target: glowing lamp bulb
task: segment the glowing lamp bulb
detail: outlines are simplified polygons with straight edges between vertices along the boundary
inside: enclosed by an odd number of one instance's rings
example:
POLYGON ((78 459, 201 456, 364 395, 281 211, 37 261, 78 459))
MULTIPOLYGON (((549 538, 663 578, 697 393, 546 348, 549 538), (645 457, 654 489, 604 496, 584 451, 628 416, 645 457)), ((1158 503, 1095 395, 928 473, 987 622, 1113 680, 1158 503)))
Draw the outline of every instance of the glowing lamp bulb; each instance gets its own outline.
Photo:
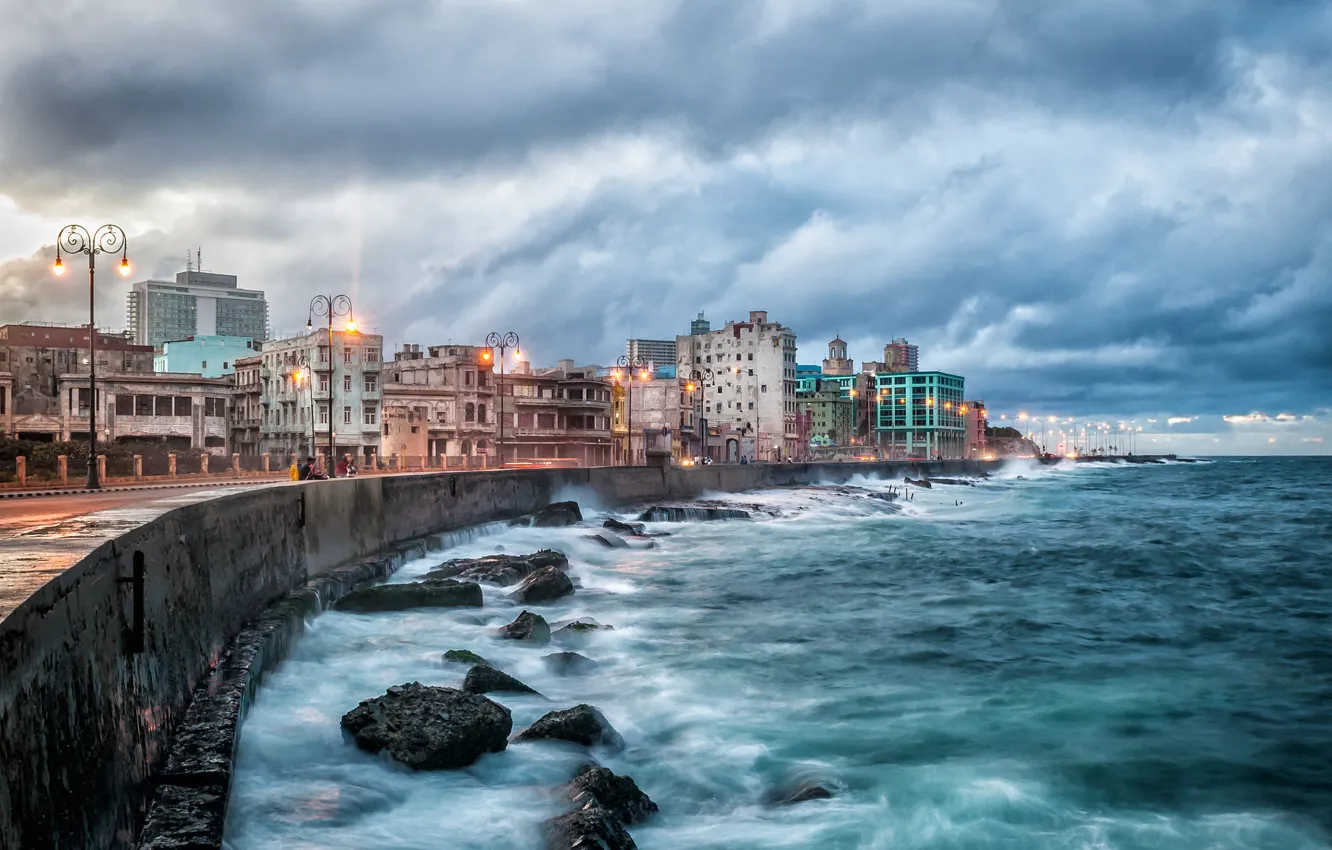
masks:
POLYGON ((356 328, 356 324, 354 320, 349 320, 346 328, 348 332, 355 332, 356 328))
POLYGON ((66 270, 61 258, 58 256, 52 268, 53 273, 57 276, 62 276, 66 270))
POLYGON ((490 361, 492 354, 487 350, 482 353, 482 359, 485 361, 490 361))
POLYGON ((128 277, 131 273, 131 265, 126 257, 122 257, 122 261, 119 265, 119 273, 124 277, 128 277))

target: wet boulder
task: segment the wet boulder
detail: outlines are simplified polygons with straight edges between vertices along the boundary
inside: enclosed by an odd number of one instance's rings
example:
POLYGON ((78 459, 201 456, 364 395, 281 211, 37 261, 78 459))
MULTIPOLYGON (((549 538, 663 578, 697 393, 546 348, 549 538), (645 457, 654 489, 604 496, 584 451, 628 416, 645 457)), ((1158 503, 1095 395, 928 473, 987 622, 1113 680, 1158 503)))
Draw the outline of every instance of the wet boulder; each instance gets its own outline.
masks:
POLYGON ((645 526, 640 523, 627 523, 611 518, 607 518, 603 523, 603 528, 618 534, 625 534, 633 536, 642 536, 645 532, 645 526))
POLYGON ((558 551, 546 549, 527 555, 496 554, 473 559, 456 559, 443 564, 426 574, 426 579, 456 578, 505 586, 515 584, 535 572, 545 567, 568 569, 568 559, 558 551))
POLYGON ((511 715, 508 709, 482 696, 450 688, 425 686, 418 682, 390 687, 385 695, 365 700, 342 717, 341 726, 361 749, 376 753, 386 750, 396 760, 416 770, 453 769, 471 765, 484 754, 504 751, 512 726, 511 715))
POLYGON ((560 652, 548 655, 543 658, 548 667, 558 675, 564 676, 584 674, 599 666, 597 662, 576 652, 560 652))
POLYGON ((614 626, 604 625, 591 618, 583 618, 570 621, 557 623, 553 625, 554 630, 553 635, 557 638, 574 636, 602 630, 614 630, 614 626))
POLYGON ((500 629, 498 634, 502 639, 529 641, 543 644, 549 641, 551 633, 547 621, 539 615, 523 610, 514 621, 500 629))
POLYGON ((468 665, 488 665, 487 660, 473 652, 466 650, 455 649, 444 652, 443 660, 448 663, 468 665))
POLYGON ((566 573, 554 567, 545 567, 524 579, 522 583, 510 596, 520 602, 526 604, 537 604, 553 601, 575 593, 574 585, 566 573))
POLYGON ((932 486, 929 480, 924 478, 914 480, 909 477, 904 477, 904 483, 927 489, 932 489, 932 486))
POLYGON ((616 776, 611 770, 601 766, 589 766, 563 788, 562 792, 565 797, 578 806, 595 804, 607 809, 621 824, 630 825, 643 821, 658 811, 658 807, 637 785, 630 776, 616 776))
POLYGON ((787 806, 814 800, 831 798, 835 795, 827 788, 814 782, 806 782, 799 785, 776 789, 765 795, 764 801, 767 806, 787 806))
POLYGON ((531 525, 535 527, 560 527, 572 525, 581 522, 583 518, 578 503, 574 501, 565 501, 551 504, 542 509, 532 520, 531 525))
POLYGON ((581 808, 549 820, 543 826, 546 850, 636 850, 637 846, 624 827, 609 810, 592 803, 581 808))
POLYGON ((468 671, 463 684, 463 690, 472 694, 482 694, 494 692, 505 692, 538 694, 539 693, 517 679, 487 664, 482 663, 474 666, 468 671))
POLYGON ((581 704, 569 709, 549 712, 517 735, 516 740, 526 741, 547 740, 558 740, 567 741, 589 747, 599 745, 618 750, 624 746, 624 741, 598 709, 586 704, 581 704))
POLYGON ((602 530, 583 536, 587 539, 599 543, 607 548, 618 549, 629 548, 628 542, 618 535, 608 531, 602 530))
POLYGON ((643 522, 667 522, 712 521, 739 519, 748 519, 752 516, 748 511, 739 509, 707 506, 653 506, 642 512, 637 519, 643 522))
POLYGON ((432 579, 424 581, 408 583, 386 584, 354 590, 340 598, 334 606, 337 610, 361 613, 399 611, 423 608, 458 607, 481 607, 483 603, 481 588, 474 582, 462 582, 452 579, 432 579))

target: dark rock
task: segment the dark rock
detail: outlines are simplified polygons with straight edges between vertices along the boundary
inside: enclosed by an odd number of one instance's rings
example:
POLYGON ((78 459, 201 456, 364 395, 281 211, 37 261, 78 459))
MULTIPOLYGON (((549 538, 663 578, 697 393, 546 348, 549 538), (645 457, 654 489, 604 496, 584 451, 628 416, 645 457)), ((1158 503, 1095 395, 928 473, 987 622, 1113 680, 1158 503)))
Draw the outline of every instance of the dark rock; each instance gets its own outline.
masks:
POLYGON ((459 768, 470 765, 486 753, 504 751, 512 726, 511 715, 508 709, 484 697, 450 688, 432 687, 414 682, 389 688, 385 695, 364 701, 341 718, 342 729, 351 734, 357 746, 374 754, 386 749, 394 759, 418 770, 459 768))
POLYGON ((645 527, 640 523, 629 524, 612 518, 607 518, 603 523, 603 528, 621 534, 626 534, 634 536, 643 536, 645 532, 645 527))
POLYGON ((552 601, 574 593, 575 589, 568 575, 554 567, 545 567, 526 578, 522 583, 510 596, 525 604, 536 604, 552 601))
POLYGON ((586 673, 598 666, 598 662, 575 652, 560 652, 547 655, 543 659, 554 672, 560 675, 578 675, 586 673))
POLYGON ((483 603, 480 585, 473 582, 461 582, 451 579, 438 579, 411 583, 387 584, 355 590, 339 599, 334 606, 337 610, 364 613, 442 607, 481 607, 483 603))
POLYGON ((222 846, 223 829, 226 817, 226 792, 224 787, 216 786, 193 788, 167 785, 161 787, 136 846, 144 850, 192 850, 196 848, 217 848, 222 846))
POLYGON ((688 506, 652 506, 637 517, 639 521, 652 522, 713 521, 735 519, 749 519, 751 515, 748 511, 731 508, 688 506))
POLYGON ((569 561, 562 553, 546 549, 527 555, 493 555, 472 559, 456 559, 442 564, 425 575, 425 579, 459 578, 504 586, 515 584, 540 569, 548 566, 566 570, 569 561))
POLYGON ((818 799, 828 799, 834 797, 833 793, 825 787, 811 782, 807 782, 795 787, 791 787, 774 790, 765 796, 765 804, 773 806, 785 806, 818 799))
POLYGON ((516 740, 528 741, 541 740, 563 740, 586 746, 602 745, 614 749, 623 748, 624 741, 599 710, 589 705, 581 704, 569 709, 549 712, 516 736, 516 740))
POLYGON ((535 527, 559 527, 572 525, 581 522, 583 518, 578 503, 574 501, 566 501, 551 504, 540 511, 532 520, 531 525, 535 527))
POLYGON ((530 641, 543 644, 549 641, 551 632, 548 624, 542 616, 524 610, 514 621, 499 630, 499 636, 505 639, 530 641))
POLYGON ((929 480, 922 478, 918 480, 914 480, 909 477, 904 477, 904 482, 907 484, 916 486, 928 489, 932 489, 932 486, 929 480))
POLYGON ((585 535, 585 539, 600 543, 605 547, 614 549, 629 548, 629 544, 624 539, 613 533, 602 530, 589 535, 585 535))
POLYGON ((475 653, 468 650, 456 650, 448 650, 443 656, 444 662, 469 665, 488 665, 488 662, 482 657, 475 653))
POLYGON ((582 634, 602 630, 614 630, 613 626, 601 624, 590 618, 555 624, 556 628, 553 633, 555 637, 568 636, 582 634))
POLYGON ((468 671, 463 684, 463 690, 472 694, 483 694, 493 692, 509 692, 538 694, 538 692, 511 676, 486 664, 482 663, 474 666, 468 671))
POLYGON ((563 793, 573 803, 580 806, 596 804, 606 809, 622 824, 631 825, 642 821, 658 811, 658 807, 637 785, 630 776, 616 776, 611 770, 600 766, 589 766, 564 787, 563 793))
POLYGON ((593 803, 582 808, 547 821, 543 829, 547 850, 636 850, 637 846, 632 838, 611 812, 593 803))
POLYGON ((931 477, 926 480, 932 484, 937 484, 959 486, 974 486, 974 482, 962 479, 931 477))

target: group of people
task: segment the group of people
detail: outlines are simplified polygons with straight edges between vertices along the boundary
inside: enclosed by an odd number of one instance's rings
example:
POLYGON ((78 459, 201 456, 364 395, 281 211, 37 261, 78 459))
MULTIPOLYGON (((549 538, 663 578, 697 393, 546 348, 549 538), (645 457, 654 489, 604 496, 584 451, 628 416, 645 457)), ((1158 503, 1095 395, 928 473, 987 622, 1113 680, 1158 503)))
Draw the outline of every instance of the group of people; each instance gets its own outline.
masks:
MULTIPOLYGON (((308 456, 301 464, 293 463, 290 470, 292 480, 326 480, 330 477, 325 470, 316 464, 315 459, 308 456)), ((335 467, 334 477, 340 478, 353 477, 357 475, 357 469, 354 461, 344 458, 339 460, 335 467)))

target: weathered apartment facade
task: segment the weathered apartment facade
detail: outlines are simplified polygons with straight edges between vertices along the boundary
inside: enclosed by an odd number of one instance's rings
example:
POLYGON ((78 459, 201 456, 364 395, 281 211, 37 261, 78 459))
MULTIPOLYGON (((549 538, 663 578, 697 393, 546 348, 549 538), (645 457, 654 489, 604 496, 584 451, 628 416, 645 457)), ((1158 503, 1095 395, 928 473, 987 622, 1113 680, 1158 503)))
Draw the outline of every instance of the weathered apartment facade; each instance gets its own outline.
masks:
POLYGON ((381 437, 385 458, 398 458, 397 463, 410 466, 474 468, 489 465, 494 454, 496 384, 493 369, 493 352, 489 348, 467 345, 427 346, 424 352, 419 344, 408 344, 395 353, 384 382, 384 418, 381 437))
POLYGON ((569 360, 554 368, 532 370, 528 363, 520 363, 515 371, 505 376, 502 396, 503 426, 501 454, 506 464, 559 464, 585 466, 603 466, 612 464, 611 418, 612 388, 596 375, 596 367, 577 367, 569 360))

